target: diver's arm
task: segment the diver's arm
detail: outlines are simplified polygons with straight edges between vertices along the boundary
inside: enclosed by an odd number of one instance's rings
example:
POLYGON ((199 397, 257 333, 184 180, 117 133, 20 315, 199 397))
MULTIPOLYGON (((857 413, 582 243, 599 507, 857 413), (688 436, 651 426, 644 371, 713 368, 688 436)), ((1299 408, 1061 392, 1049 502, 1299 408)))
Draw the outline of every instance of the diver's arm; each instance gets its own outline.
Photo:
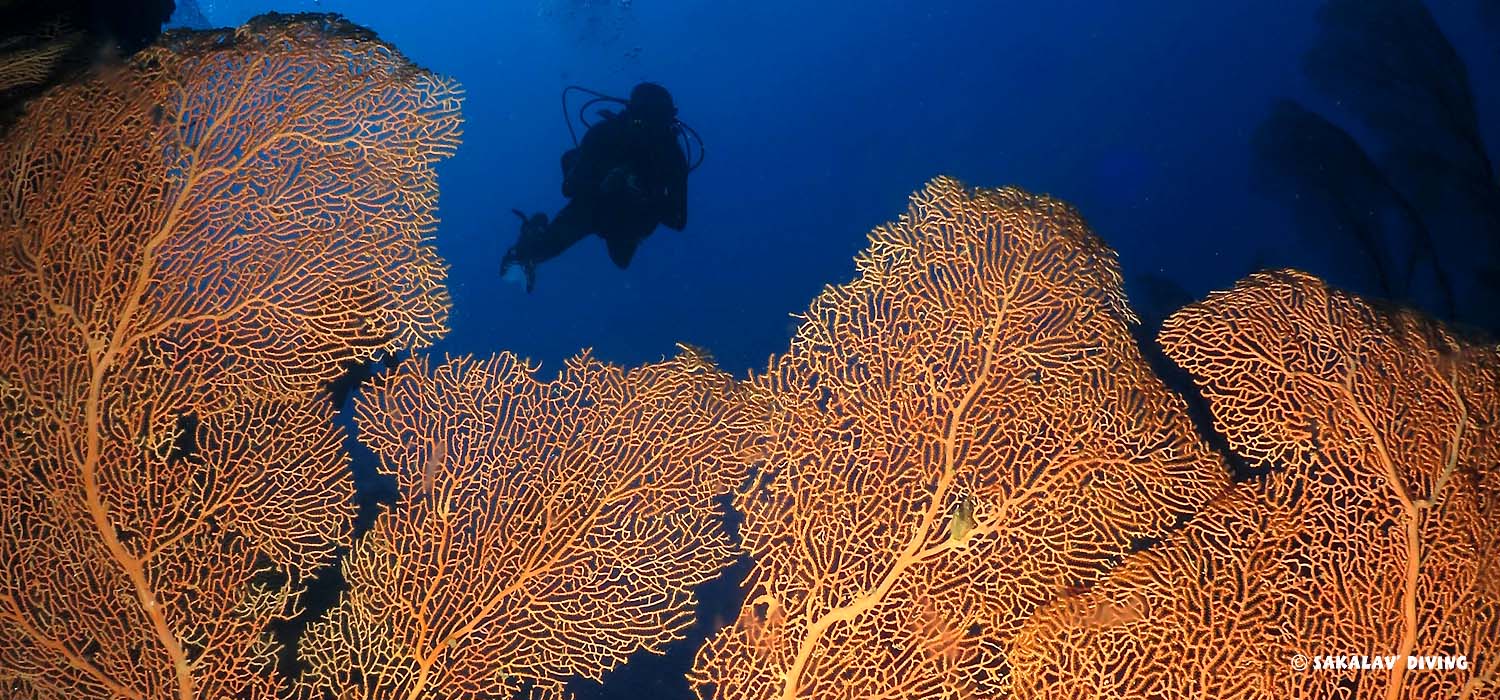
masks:
POLYGON ((608 153, 614 143, 618 141, 619 124, 615 118, 610 118, 588 130, 578 147, 574 149, 573 166, 563 177, 562 192, 564 197, 571 198, 579 194, 581 190, 595 189, 604 175, 604 165, 609 160, 608 153))

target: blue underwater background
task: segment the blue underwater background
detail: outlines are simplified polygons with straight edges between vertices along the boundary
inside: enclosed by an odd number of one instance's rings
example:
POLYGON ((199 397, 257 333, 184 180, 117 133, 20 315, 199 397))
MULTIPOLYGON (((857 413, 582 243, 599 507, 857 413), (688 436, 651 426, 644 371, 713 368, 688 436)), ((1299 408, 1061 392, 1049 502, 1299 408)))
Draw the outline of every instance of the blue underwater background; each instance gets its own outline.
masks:
MULTIPOLYGON (((1379 140, 1345 102, 1311 80, 1308 53, 1319 31, 1320 3, 1177 0, 1025 3, 986 1, 815 3, 763 0, 753 3, 551 0, 500 2, 349 0, 202 0, 187 25, 233 26, 264 10, 337 12, 376 31, 416 63, 460 80, 467 92, 463 146, 441 169, 439 251, 451 267, 452 331, 430 352, 485 355, 508 348, 539 363, 545 376, 585 346, 607 361, 631 365, 673 354, 677 341, 707 347, 725 368, 742 377, 785 349, 799 313, 824 285, 848 280, 868 230, 905 212, 907 196, 937 174, 951 174, 974 186, 1014 185, 1069 201, 1120 255, 1132 303, 1146 321, 1145 338, 1164 314, 1259 268, 1297 266, 1361 293, 1380 295, 1348 231, 1319 227, 1297 205, 1325 193, 1299 190, 1295 176, 1269 186, 1257 163, 1256 135, 1280 99, 1290 99, 1337 124, 1362 143, 1379 140), (498 275, 499 259, 518 233, 513 209, 554 212, 561 206, 559 154, 571 145, 558 95, 569 83, 623 96, 642 79, 663 83, 706 145, 706 161, 690 178, 688 230, 659 229, 642 247, 628 271, 616 269, 595 237, 539 268, 535 293, 498 275)), ((1467 67, 1480 137, 1496 155, 1500 136, 1500 23, 1495 1, 1433 0, 1427 6, 1467 67)), ((580 697, 691 697, 682 676, 707 631, 734 616, 743 565, 706 590, 698 630, 665 657, 639 656, 598 684, 575 684, 580 697)), ((1493 263, 1500 218, 1487 219, 1456 208, 1436 220, 1449 244, 1493 263)), ((1454 312, 1419 294, 1406 300, 1478 330, 1495 330, 1481 283, 1459 280, 1454 291, 1468 312, 1454 312)), ((1376 67, 1402 47, 1373 45, 1361 59, 1376 67)))
MULTIPOLYGON (((646 0, 528 0, 517 2, 338 0, 201 0, 204 21, 232 26, 266 10, 338 12, 374 30, 420 65, 458 79, 466 89, 464 142, 456 157, 441 163, 439 253, 451 264, 452 332, 435 348, 439 355, 513 350, 552 369, 585 346, 607 361, 633 364, 671 354, 677 341, 706 346, 728 370, 742 375, 785 347, 798 313, 824 285, 848 280, 868 230, 903 213, 907 196, 936 174, 951 174, 974 186, 1015 185, 1068 200, 1120 255, 1133 304, 1148 320, 1262 267, 1296 266, 1362 292, 1354 261, 1307 242, 1286 199, 1252 189, 1253 135, 1278 99, 1291 98, 1360 134, 1360 124, 1312 86, 1302 67, 1317 26, 1318 3, 1066 0, 1052 3, 977 2, 717 3, 646 0), (706 161, 690 178, 688 230, 657 229, 624 272, 611 265, 601 240, 592 237, 540 268, 535 293, 498 277, 499 259, 518 233, 513 209, 554 212, 561 206, 559 155, 571 145, 558 95, 570 83, 622 96, 641 79, 664 83, 706 145, 706 161)), ((1485 0, 1436 0, 1430 9, 1468 63, 1486 143, 1500 144, 1499 72, 1498 36, 1479 21, 1485 0)))

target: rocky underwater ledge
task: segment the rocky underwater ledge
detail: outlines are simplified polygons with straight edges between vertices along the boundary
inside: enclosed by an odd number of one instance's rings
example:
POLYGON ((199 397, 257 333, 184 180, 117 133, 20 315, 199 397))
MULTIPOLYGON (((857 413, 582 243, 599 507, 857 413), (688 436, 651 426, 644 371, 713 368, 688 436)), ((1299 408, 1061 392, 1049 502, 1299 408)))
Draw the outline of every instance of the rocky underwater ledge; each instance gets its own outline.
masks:
POLYGON ((446 268, 432 244, 437 188, 433 165, 459 147, 462 89, 333 15, 268 16, 234 30, 170 33, 121 67, 53 88, 31 103, 0 144, 0 468, 0 689, 14 698, 563 697, 573 679, 598 679, 640 651, 659 652, 694 623, 695 590, 744 555, 753 562, 740 615, 703 643, 689 682, 712 698, 1493 697, 1500 693, 1500 347, 1467 339, 1418 313, 1359 298, 1294 270, 1261 272, 1170 315, 1155 344, 1190 377, 1212 420, 1203 426, 1142 353, 1116 255, 1068 204, 1013 188, 976 189, 940 176, 912 195, 904 215, 871 232, 852 281, 827 287, 802 315, 791 347, 745 381, 730 377, 699 347, 642 367, 615 367, 582 352, 551 377, 511 353, 435 361, 419 354, 374 378, 354 405, 359 437, 396 481, 399 496, 357 540, 351 463, 325 389, 351 363, 426 347, 447 330, 446 268), (340 559, 347 588, 297 642, 298 672, 278 675, 272 624, 300 614, 307 585, 340 559), (1308 657, 1392 656, 1387 668, 1306 667, 1308 657), (1464 658, 1465 663, 1410 670, 1407 658, 1464 658), (727 497, 743 521, 731 537, 721 503, 727 497), (1256 468, 1253 477, 1231 474, 1231 457, 1256 468))

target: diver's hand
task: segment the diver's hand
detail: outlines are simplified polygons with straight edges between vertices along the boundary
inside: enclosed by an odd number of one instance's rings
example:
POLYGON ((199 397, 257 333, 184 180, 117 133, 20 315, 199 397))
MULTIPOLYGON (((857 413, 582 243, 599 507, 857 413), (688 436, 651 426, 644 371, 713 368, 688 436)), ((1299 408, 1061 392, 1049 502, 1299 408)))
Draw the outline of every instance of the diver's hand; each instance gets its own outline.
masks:
POLYGON ((621 189, 621 183, 625 176, 625 168, 616 167, 608 172, 600 184, 600 191, 606 193, 612 193, 621 189))

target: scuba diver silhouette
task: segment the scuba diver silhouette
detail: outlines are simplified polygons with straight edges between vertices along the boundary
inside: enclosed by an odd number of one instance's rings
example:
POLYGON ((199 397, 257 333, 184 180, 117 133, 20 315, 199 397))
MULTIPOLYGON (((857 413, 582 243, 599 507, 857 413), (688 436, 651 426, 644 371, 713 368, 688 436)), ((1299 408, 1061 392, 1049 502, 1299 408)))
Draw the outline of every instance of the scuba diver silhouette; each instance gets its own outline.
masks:
POLYGON ((581 142, 562 155, 562 193, 569 201, 550 222, 544 213, 529 216, 517 209, 512 210, 522 221, 517 242, 505 253, 500 270, 502 277, 514 264, 523 266, 528 293, 534 288, 536 265, 559 255, 592 232, 605 240, 610 259, 621 269, 627 268, 639 244, 661 224, 681 232, 687 223, 687 176, 702 162, 703 146, 695 131, 676 119, 677 110, 667 89, 646 81, 634 86, 628 101, 575 86, 564 88, 562 99, 570 134, 574 134, 567 101, 569 91, 578 90, 594 96, 579 109, 578 118, 588 129, 581 142), (603 101, 624 106, 619 113, 601 108, 602 121, 589 125, 586 111, 603 101), (697 143, 697 161, 689 165, 687 154, 693 141, 697 143))

